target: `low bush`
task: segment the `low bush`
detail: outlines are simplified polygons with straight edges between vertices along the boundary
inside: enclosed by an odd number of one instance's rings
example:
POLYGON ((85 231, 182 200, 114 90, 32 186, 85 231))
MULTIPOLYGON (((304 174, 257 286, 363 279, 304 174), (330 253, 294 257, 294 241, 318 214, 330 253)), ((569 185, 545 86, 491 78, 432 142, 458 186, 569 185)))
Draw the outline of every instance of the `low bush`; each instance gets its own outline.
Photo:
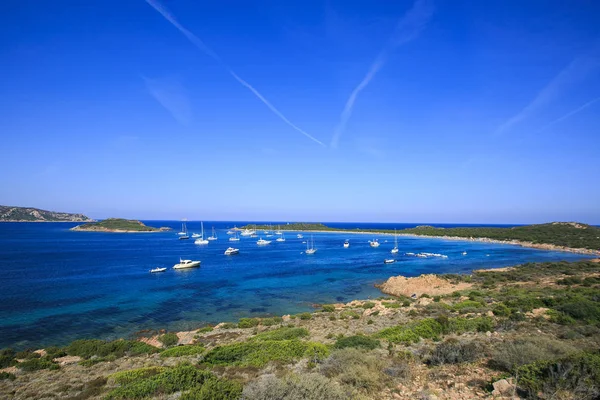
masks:
POLYGON ((158 394, 168 394, 180 391, 187 391, 202 386, 208 379, 215 379, 214 375, 207 371, 201 370, 189 364, 181 364, 174 367, 165 369, 157 374, 146 376, 142 373, 135 379, 129 380, 125 383, 109 392, 105 399, 143 399, 158 394))
POLYGON ((567 302, 556 307, 557 310, 577 320, 581 320, 592 324, 600 321, 600 304, 598 300, 594 301, 584 298, 580 298, 573 301, 567 302))
POLYGON ((165 350, 160 353, 160 357, 164 358, 169 357, 173 357, 190 356, 194 355, 201 354, 206 350, 200 343, 195 345, 190 345, 178 346, 165 350))
POLYGON ((14 374, 6 372, 0 372, 0 381, 3 380, 15 380, 16 378, 16 376, 14 374))
POLYGON ((41 358, 31 358, 18 364, 17 367, 24 371, 35 371, 45 369, 55 370, 60 369, 59 365, 53 362, 45 357, 41 358))
POLYGON ((277 361, 288 363, 299 359, 303 357, 307 351, 313 351, 316 345, 325 353, 327 353, 325 346, 320 344, 315 344, 308 342, 303 342, 295 339, 293 340, 264 340, 235 343, 214 348, 214 349, 207 353, 203 361, 208 364, 219 365, 230 365, 262 367, 271 361, 277 361))
POLYGON ((552 361, 539 361, 521 366, 516 370, 516 374, 519 378, 518 383, 519 387, 526 392, 530 398, 542 398, 547 399, 554 398, 591 400, 600 398, 600 354, 583 352, 552 361))
POLYGON ((361 307, 364 309, 370 309, 375 307, 375 303, 371 302, 367 302, 363 303, 361 307))
POLYGON ((570 344, 543 336, 526 337, 497 344, 492 351, 492 355, 489 363, 492 367, 509 372, 514 372, 517 367, 533 362, 551 360, 565 356, 576 351, 570 344))
POLYGON ((260 333, 253 337, 251 340, 259 340, 257 341, 272 340, 276 341, 279 340, 287 340, 296 339, 309 336, 309 332, 307 329, 298 327, 282 327, 277 329, 260 333))
POLYGON ((485 305, 478 301, 469 300, 465 300, 465 301, 460 302, 453 305, 453 309, 457 311, 460 311, 467 308, 478 309, 484 307, 485 307, 485 305))
POLYGON ((360 348, 370 350, 380 347, 380 341, 363 335, 352 336, 340 338, 338 338, 333 347, 337 349, 350 348, 360 348))
POLYGON ((158 374, 164 371, 165 369, 164 367, 155 366, 151 367, 147 367, 136 369, 117 372, 112 374, 108 376, 108 379, 115 384, 124 385, 150 377, 158 374))
POLYGON ((271 326, 282 323, 284 318, 277 316, 274 317, 261 319, 260 324, 264 326, 271 326))
POLYGON ((298 315, 298 317, 302 320, 308 320, 312 319, 312 315, 310 313, 306 312, 298 315))
POLYGON ((211 326, 207 326, 202 328, 201 328, 196 331, 196 333, 201 334, 210 332, 214 330, 215 329, 211 326))
POLYGON ((568 277, 566 278, 557 280, 556 283, 559 285, 572 285, 581 284, 584 282, 578 277, 568 277))
POLYGON ((76 340, 66 347, 65 350, 68 355, 79 356, 85 359, 88 359, 93 356, 103 357, 112 356, 118 358, 127 355, 138 355, 155 353, 159 351, 156 347, 137 341, 119 340, 109 342, 93 339, 95 340, 76 340))
POLYGON ((260 322, 260 320, 256 318, 241 318, 238 323, 238 328, 244 328, 242 329, 252 328, 258 326, 260 322))
POLYGON ((481 355, 481 346, 472 341, 466 342, 451 338, 437 345, 429 357, 428 361, 432 365, 454 364, 466 362, 471 362, 477 360, 481 355))
POLYGON ((351 310, 345 310, 340 313, 340 318, 343 319, 350 318, 355 319, 359 319, 361 315, 356 312, 351 310))
POLYGON ((237 328, 237 324, 229 322, 225 323, 224 322, 221 326, 222 329, 232 329, 237 328))
POLYGON ((183 400, 236 400, 240 398, 242 394, 242 385, 234 381, 210 377, 212 378, 206 379, 201 386, 192 388, 190 391, 183 393, 180 399, 183 400))
POLYGON ((179 340, 178 336, 174 333, 166 333, 158 337, 158 339, 165 347, 169 347, 174 346, 178 344, 179 340))
POLYGON ((322 312, 334 312, 335 310, 335 306, 330 304, 327 304, 322 306, 322 312))
POLYGON ((382 302, 382 304, 385 308, 389 308, 394 309, 400 308, 400 303, 396 302, 382 302))
POLYGON ((262 400, 282 399, 291 400, 345 400, 349 398, 348 394, 336 382, 317 373, 308 373, 306 374, 299 374, 289 375, 283 378, 278 378, 273 375, 266 375, 246 385, 243 390, 243 399, 262 400))
POLYGON ((509 308, 505 305, 501 303, 499 303, 493 306, 492 310, 493 314, 497 316, 506 317, 510 316, 511 312, 510 308, 509 308))
POLYGON ((4 349, 0 350, 0 368, 4 368, 12 366, 16 364, 17 362, 15 359, 15 352, 11 349, 4 349))
POLYGON ((333 352, 320 366, 320 371, 326 376, 331 378, 335 377, 339 382, 365 392, 372 393, 383 388, 387 379, 387 375, 383 373, 384 369, 388 366, 388 362, 382 358, 354 348, 345 348, 333 352))
POLYGON ((387 328, 377 333, 374 337, 385 339, 391 342, 407 344, 415 343, 419 342, 421 338, 437 338, 443 333, 443 329, 440 323, 434 319, 428 318, 405 325, 387 328))

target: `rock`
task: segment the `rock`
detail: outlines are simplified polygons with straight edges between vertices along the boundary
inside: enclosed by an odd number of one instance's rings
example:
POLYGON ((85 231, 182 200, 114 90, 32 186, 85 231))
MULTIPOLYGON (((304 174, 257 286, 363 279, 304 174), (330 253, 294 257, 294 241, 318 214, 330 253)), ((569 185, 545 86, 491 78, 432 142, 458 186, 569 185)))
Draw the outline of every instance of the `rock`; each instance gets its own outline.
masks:
POLYGON ((286 322, 291 320, 291 316, 289 314, 287 315, 282 316, 282 320, 285 322, 286 322))
POLYGON ((492 335, 493 334, 489 331, 485 331, 487 332, 485 333, 487 337, 491 337, 492 335))
POLYGON ((494 315, 492 311, 487 311, 486 315, 489 317, 493 317, 494 315))
POLYGON ((82 360, 82 358, 78 356, 65 356, 57 358, 53 360, 61 366, 78 363, 82 360))
POLYGON ((510 384, 506 379, 501 379, 501 380, 494 382, 493 385, 494 391, 493 389, 492 395, 497 396, 511 395, 513 393, 514 389, 514 385, 510 384))

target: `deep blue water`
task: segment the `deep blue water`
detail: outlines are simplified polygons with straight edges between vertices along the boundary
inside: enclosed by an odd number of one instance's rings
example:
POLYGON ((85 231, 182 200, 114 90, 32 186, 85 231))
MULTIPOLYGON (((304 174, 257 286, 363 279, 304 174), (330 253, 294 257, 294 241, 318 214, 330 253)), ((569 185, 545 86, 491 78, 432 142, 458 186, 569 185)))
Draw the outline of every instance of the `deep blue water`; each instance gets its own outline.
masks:
MULTIPOLYGON (((241 249, 240 255, 228 257, 222 254, 230 244, 226 231, 234 222, 205 222, 205 229, 217 228, 219 240, 204 246, 195 245, 193 240, 179 241, 176 234, 181 223, 175 221, 147 221, 150 226, 173 226, 174 232, 129 234, 68 231, 75 223, 0 223, 0 347, 32 347, 51 344, 64 344, 78 338, 109 338, 126 337, 143 329, 192 329, 203 324, 237 320, 241 317, 279 315, 311 310, 313 304, 345 301, 382 295, 373 285, 395 275, 415 276, 423 273, 466 272, 476 268, 501 267, 525 262, 582 259, 583 255, 527 249, 516 246, 422 238, 398 238, 400 251, 395 264, 382 264, 393 245, 393 236, 377 235, 382 245, 375 250, 366 243, 376 236, 368 234, 314 233, 316 254, 309 256, 302 252, 307 246, 297 237, 295 233, 286 233, 286 242, 257 247, 255 238, 242 238, 235 246, 241 249), (170 269, 181 257, 202 261, 201 268, 179 271, 170 269), (406 252, 426 252, 446 254, 449 259, 431 258, 424 259, 406 256, 406 252), (162 274, 150 274, 148 270, 159 265, 170 268, 162 274), (350 238, 351 248, 343 249, 342 242, 350 238)), ((420 224, 335 224, 330 226, 350 228, 404 228, 420 224)), ((200 222, 188 222, 189 232, 199 232, 200 222)))

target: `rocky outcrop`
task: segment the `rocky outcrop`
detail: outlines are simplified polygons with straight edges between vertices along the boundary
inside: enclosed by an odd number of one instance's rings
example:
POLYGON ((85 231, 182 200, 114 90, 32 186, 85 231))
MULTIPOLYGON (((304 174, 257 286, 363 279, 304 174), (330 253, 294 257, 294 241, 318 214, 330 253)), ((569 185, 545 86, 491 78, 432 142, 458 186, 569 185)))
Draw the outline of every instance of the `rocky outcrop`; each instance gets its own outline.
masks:
POLYGON ((401 276, 393 277, 389 278, 386 282, 379 286, 380 290, 385 293, 396 296, 403 296, 410 297, 414 295, 418 297, 423 294, 427 294, 432 296, 439 295, 449 294, 455 291, 471 288, 471 284, 463 282, 454 284, 447 280, 439 277, 436 275, 430 274, 421 276, 414 278, 408 278, 401 276))

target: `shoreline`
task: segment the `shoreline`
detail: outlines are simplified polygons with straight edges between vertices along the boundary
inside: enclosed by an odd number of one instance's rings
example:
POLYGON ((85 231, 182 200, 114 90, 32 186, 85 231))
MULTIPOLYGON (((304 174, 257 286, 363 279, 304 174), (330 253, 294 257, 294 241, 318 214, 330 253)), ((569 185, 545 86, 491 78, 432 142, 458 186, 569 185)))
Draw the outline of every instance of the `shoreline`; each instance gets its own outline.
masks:
MULTIPOLYGON (((436 236, 399 233, 396 236, 420 238, 427 238, 447 240, 501 244, 515 245, 527 248, 531 248, 543 250, 567 252, 574 253, 592 255, 600 255, 600 250, 596 250, 581 248, 572 248, 550 244, 540 244, 529 242, 523 242, 516 240, 504 240, 485 238, 462 237, 456 236, 436 236)), ((360 231, 334 230, 314 230, 304 231, 290 230, 286 232, 300 232, 337 233, 385 235, 394 236, 395 233, 368 231, 370 232, 360 231)))

